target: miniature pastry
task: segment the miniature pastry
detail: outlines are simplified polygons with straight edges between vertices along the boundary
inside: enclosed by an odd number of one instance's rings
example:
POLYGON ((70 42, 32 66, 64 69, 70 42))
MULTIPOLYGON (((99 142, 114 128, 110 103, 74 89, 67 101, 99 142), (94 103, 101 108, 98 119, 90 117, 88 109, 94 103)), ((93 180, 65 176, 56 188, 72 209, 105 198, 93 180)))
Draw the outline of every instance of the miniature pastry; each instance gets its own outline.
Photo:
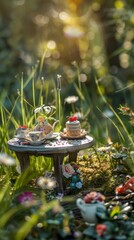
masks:
POLYGON ((28 129, 26 125, 22 125, 24 126, 19 126, 17 129, 17 136, 22 137, 24 137, 25 138, 28 133, 28 129))
POLYGON ((74 117, 69 117, 67 122, 66 123, 66 127, 65 131, 67 136, 72 136, 76 137, 81 135, 81 126, 79 121, 78 121, 76 116, 72 116, 74 117))

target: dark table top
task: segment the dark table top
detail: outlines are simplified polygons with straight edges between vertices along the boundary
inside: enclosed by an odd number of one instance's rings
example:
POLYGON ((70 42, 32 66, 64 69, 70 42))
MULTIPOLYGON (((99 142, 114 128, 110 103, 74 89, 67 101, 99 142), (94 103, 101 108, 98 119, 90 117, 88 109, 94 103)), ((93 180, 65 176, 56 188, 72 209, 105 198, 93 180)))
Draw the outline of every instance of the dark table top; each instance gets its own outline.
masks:
POLYGON ((93 139, 91 136, 87 135, 83 138, 79 139, 62 139, 58 133, 54 139, 53 139, 42 141, 44 142, 37 143, 22 141, 16 137, 13 138, 8 141, 8 148, 16 152, 20 152, 25 153, 27 152, 32 153, 36 152, 37 153, 41 152, 45 154, 64 153, 76 152, 82 150, 90 148, 93 144, 93 139))

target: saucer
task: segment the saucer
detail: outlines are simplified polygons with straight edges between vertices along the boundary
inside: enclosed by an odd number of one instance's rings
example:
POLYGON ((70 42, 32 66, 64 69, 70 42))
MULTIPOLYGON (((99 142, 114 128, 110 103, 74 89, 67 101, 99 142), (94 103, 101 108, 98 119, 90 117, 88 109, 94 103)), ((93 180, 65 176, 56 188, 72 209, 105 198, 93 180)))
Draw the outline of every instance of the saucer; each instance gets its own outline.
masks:
POLYGON ((20 135, 16 135, 13 137, 17 138, 22 141, 26 141, 26 140, 28 136, 27 134, 24 138, 24 135, 23 137, 20 135))
POLYGON ((54 133, 50 135, 48 133, 48 137, 47 135, 42 138, 38 139, 40 140, 33 141, 32 139, 28 138, 24 139, 27 140, 30 145, 32 145, 36 146, 40 145, 46 141, 46 140, 50 140, 54 139, 59 135, 56 133, 54 133))
POLYGON ((49 140, 56 139, 54 138, 58 137, 59 134, 57 133, 53 133, 51 134, 47 134, 44 138, 44 139, 49 140))
POLYGON ((87 132, 83 129, 82 128, 81 133, 79 136, 69 136, 64 132, 60 132, 60 137, 64 139, 80 139, 84 138, 87 134, 87 132))
POLYGON ((28 142, 29 144, 34 146, 38 146, 44 143, 45 141, 45 139, 40 140, 35 141, 29 140, 28 142))

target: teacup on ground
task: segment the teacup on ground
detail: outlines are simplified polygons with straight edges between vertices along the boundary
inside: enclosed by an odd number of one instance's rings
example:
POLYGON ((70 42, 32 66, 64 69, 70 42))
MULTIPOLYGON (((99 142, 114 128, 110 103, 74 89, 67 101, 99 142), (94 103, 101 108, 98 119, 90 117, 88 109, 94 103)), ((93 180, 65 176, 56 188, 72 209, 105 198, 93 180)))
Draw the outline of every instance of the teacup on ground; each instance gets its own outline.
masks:
POLYGON ((30 130, 29 135, 32 140, 32 141, 36 141, 40 140, 43 136, 42 131, 31 131, 30 130))

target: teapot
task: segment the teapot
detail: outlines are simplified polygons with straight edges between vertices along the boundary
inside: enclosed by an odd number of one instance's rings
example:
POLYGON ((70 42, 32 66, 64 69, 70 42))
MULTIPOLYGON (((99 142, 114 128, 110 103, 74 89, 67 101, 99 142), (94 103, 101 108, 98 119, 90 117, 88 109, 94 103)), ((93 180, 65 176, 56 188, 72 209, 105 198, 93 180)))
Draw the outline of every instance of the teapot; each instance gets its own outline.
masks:
POLYGON ((59 121, 57 119, 53 124, 53 125, 50 124, 47 119, 46 120, 43 116, 39 116, 37 120, 38 122, 34 129, 34 131, 42 131, 43 136, 45 136, 49 134, 50 135, 52 135, 54 131, 54 129, 56 125, 59 121))
POLYGON ((86 222, 91 224, 95 224, 97 223, 97 219, 96 215, 97 211, 102 210, 104 210, 105 212, 106 208, 104 204, 105 203, 100 202, 90 203, 85 203, 83 199, 79 198, 76 200, 76 204, 77 206, 80 210, 81 214, 83 218, 86 222))

